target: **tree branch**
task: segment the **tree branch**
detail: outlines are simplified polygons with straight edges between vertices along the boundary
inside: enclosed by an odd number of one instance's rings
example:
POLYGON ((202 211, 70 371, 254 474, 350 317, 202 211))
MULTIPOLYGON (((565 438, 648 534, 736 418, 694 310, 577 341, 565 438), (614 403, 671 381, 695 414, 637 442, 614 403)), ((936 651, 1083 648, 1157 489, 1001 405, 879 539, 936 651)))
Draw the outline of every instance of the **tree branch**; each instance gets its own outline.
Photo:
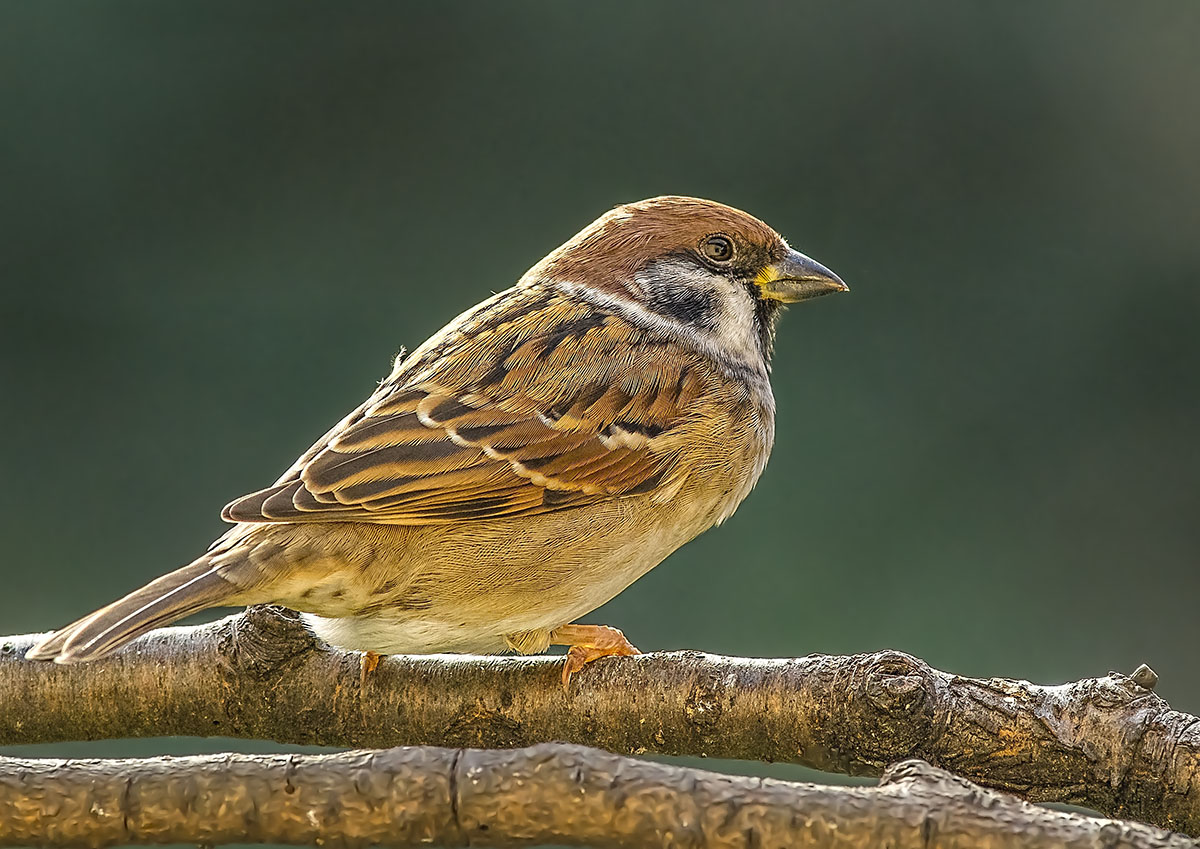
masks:
POLYGON ((887 771, 879 787, 830 787, 730 776, 636 760, 567 744, 545 744, 512 752, 424 747, 316 756, 233 755, 92 762, 0 759, 0 845, 77 846, 197 842, 210 845, 238 842, 302 844, 495 847, 563 843, 600 847, 845 847, 878 846, 959 849, 1082 849, 1086 847, 1197 847, 1196 842, 1152 827, 1050 811, 997 792, 984 790, 920 761, 907 761, 887 771))
POLYGON ((1200 719, 1177 712, 1135 680, 1119 674, 1052 687, 999 679, 967 679, 936 670, 898 651, 843 657, 815 656, 782 660, 737 659, 689 652, 605 660, 588 667, 564 694, 558 679, 559 659, 500 657, 391 657, 360 684, 359 656, 319 645, 291 614, 272 608, 257 608, 209 625, 157 630, 111 658, 76 667, 22 661, 34 636, 0 638, 0 744, 161 735, 230 736, 355 747, 431 744, 510 748, 558 739, 617 751, 794 762, 828 771, 877 776, 891 763, 917 756, 987 786, 1011 791, 1033 801, 1067 802, 1200 835, 1200 719))

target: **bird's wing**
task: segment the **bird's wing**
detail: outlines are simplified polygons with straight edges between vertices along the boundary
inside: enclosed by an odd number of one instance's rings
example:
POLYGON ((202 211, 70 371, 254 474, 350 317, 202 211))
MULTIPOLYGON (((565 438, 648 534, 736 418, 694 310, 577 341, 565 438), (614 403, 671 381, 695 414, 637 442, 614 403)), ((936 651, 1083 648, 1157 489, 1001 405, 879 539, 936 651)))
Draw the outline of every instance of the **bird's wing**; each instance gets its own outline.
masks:
POLYGON ((600 499, 652 492, 668 497, 682 481, 673 461, 686 436, 679 431, 710 379, 696 358, 684 356, 667 340, 653 339, 625 320, 550 292, 517 292, 463 318, 404 361, 372 397, 314 446, 274 486, 234 501, 222 512, 225 520, 240 522, 354 521, 409 525, 446 523, 561 510, 600 499))

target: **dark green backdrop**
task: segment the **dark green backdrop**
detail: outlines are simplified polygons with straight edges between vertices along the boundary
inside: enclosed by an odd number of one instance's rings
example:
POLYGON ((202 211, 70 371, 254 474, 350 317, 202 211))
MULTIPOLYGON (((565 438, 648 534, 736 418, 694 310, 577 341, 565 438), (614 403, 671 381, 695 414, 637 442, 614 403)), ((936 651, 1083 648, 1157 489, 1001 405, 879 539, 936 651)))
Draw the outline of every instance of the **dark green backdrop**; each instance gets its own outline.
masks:
MULTIPOLYGON (((0 633, 55 627, 195 555, 223 528, 217 512, 228 499, 269 482, 383 375, 397 346, 417 344, 457 312, 511 283, 532 263, 612 204, 666 192, 703 195, 751 210, 844 277, 853 293, 793 309, 782 322, 775 366, 779 443, 761 484, 734 519, 685 548, 590 619, 621 626, 642 649, 692 648, 756 656, 901 648, 953 672, 1059 681, 1152 663, 1173 706, 1200 713, 1198 591, 1200 426, 1200 5, 1193 3, 620 3, 8 3, 0 6, 0 216, 2 469, 0 633)), ((55 749, 107 753, 164 750, 162 741, 55 749)))

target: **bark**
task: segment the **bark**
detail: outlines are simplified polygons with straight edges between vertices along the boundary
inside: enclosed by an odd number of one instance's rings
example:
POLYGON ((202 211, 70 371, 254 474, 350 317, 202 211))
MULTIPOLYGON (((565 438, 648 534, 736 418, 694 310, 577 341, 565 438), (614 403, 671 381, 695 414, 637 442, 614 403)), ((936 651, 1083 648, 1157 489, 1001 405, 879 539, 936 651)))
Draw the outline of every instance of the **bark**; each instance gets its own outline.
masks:
POLYGON ((514 751, 422 747, 316 756, 214 756, 114 761, 0 760, 0 845, 100 847, 122 844, 267 842, 280 844, 509 847, 551 843, 599 847, 739 847, 939 847, 943 849, 1083 849, 1087 847, 1196 847, 1195 841, 1151 827, 1047 810, 1002 793, 985 790, 920 761, 907 761, 887 771, 879 787, 828 787, 723 775, 627 758, 568 744, 544 744, 514 751))
POLYGON ((888 764, 919 757, 986 786, 1008 790, 1032 801, 1066 802, 1200 836, 1200 720, 1175 711, 1150 691, 1152 673, 1107 676, 1052 687, 1001 679, 969 679, 934 670, 920 660, 897 652, 771 660, 731 658, 688 652, 603 660, 586 668, 565 693, 559 682, 560 658, 391 657, 360 682, 359 656, 322 647, 288 612, 260 607, 212 624, 153 632, 112 658, 77 667, 23 661, 34 636, 0 638, 0 744, 165 735, 234 736, 294 743, 377 748, 399 745, 446 745, 509 749, 554 740, 588 744, 619 753, 685 755, 795 762, 826 771, 879 776, 888 764))

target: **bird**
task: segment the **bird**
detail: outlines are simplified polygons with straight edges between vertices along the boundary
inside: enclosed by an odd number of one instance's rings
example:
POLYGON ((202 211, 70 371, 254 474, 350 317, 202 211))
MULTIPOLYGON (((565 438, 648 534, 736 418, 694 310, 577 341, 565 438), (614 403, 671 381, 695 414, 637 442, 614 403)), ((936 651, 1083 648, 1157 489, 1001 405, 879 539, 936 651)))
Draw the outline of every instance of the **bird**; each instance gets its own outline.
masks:
POLYGON ((361 652, 365 670, 388 654, 545 652, 551 644, 567 646, 562 683, 598 658, 639 653, 619 629, 575 621, 611 599, 685 543, 730 517, 759 480, 775 442, 775 409, 770 366, 777 319, 786 305, 849 289, 834 272, 790 246, 774 229, 746 212, 699 197, 662 196, 614 207, 538 262, 511 287, 468 309, 410 353, 403 352, 368 398, 312 445, 270 486, 231 501, 221 514, 233 526, 196 559, 40 640, 26 658, 72 665, 106 656, 148 631, 210 607, 273 603, 298 611, 307 627, 328 645, 361 652))

